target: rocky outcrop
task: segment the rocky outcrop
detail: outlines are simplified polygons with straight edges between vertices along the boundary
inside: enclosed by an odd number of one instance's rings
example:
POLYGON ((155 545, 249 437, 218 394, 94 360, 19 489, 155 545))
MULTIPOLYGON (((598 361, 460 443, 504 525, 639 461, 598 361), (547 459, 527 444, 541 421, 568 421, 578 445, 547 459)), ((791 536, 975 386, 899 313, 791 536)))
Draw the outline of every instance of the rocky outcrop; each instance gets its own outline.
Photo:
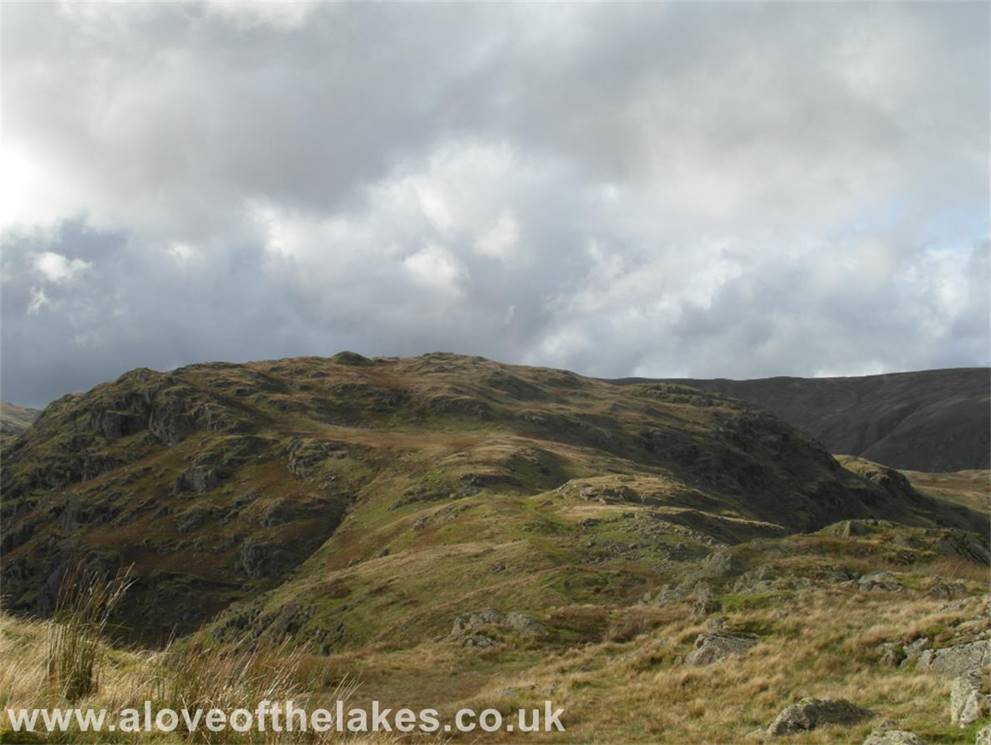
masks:
POLYGON ((493 609, 486 609, 464 614, 455 618, 448 639, 458 642, 467 647, 487 647, 496 645, 497 641, 488 635, 495 631, 501 631, 532 638, 542 636, 546 631, 545 626, 529 615, 518 612, 504 612, 493 609))
POLYGON ((966 585, 963 581, 957 580, 949 581, 938 578, 933 580, 926 590, 926 596, 936 599, 947 600, 961 598, 967 596, 967 589, 966 585))
POLYGON ((991 696, 982 692, 981 687, 982 676, 978 673, 958 677, 954 680, 951 687, 950 702, 950 715, 951 723, 965 727, 987 716, 991 707, 991 696))
POLYGON ((878 591, 894 592, 903 589, 903 585, 893 573, 886 571, 881 571, 862 576, 857 582, 858 589, 865 592, 878 591))
POLYGON ((702 633, 696 638, 693 651, 685 658, 686 664, 701 666, 712 664, 731 656, 742 655, 758 642, 758 638, 754 636, 737 635, 725 633, 702 633))
POLYGON ((917 667, 921 670, 955 677, 967 675, 991 665, 991 639, 980 639, 975 641, 959 644, 935 650, 926 650, 919 656, 917 667))
POLYGON ((778 736, 813 730, 824 725, 852 725, 874 716, 874 712, 860 707, 843 699, 832 700, 826 699, 804 698, 799 702, 784 709, 768 727, 768 734, 778 736))
POLYGON ((926 742, 918 735, 910 731, 894 729, 876 729, 864 740, 863 745, 926 745, 926 742))
POLYGON ((721 604, 714 594, 710 586, 704 583, 698 583, 695 587, 690 598, 691 606, 691 613, 693 617, 700 618, 707 616, 720 610, 721 604))
POLYGON ((177 476, 173 489, 174 494, 190 491, 198 493, 207 492, 219 486, 222 481, 222 476, 216 469, 200 466, 195 466, 185 470, 177 476))
POLYGON ((253 579, 280 575, 289 569, 296 562, 290 547, 278 541, 269 541, 259 537, 252 536, 243 542, 239 556, 241 568, 246 575, 253 579))
POLYGON ((899 642, 885 642, 880 645, 880 664, 889 667, 905 667, 917 661, 922 654, 930 646, 930 640, 925 637, 920 637, 907 644, 899 642))
POLYGON ((709 578, 727 578, 741 574, 745 568, 743 561, 726 548, 715 551, 704 560, 699 571, 699 576, 709 578))

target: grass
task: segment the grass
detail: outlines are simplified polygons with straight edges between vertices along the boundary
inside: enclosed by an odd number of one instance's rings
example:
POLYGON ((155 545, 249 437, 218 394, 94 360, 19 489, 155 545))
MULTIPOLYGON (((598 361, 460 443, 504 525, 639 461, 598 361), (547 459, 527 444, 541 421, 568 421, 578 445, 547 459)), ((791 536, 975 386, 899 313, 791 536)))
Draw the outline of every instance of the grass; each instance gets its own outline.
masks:
MULTIPOLYGON (((671 386, 623 385, 442 354, 412 360, 334 361, 313 358, 223 366, 199 365, 164 374, 134 375, 59 404, 15 445, 4 479, 5 593, 18 611, 34 609, 46 576, 73 552, 51 554, 48 545, 65 546, 107 562, 126 556, 139 579, 117 617, 131 629, 131 650, 99 644, 99 614, 62 643, 50 685, 47 639, 63 627, 4 618, 0 644, 0 696, 14 702, 90 701, 117 704, 142 699, 227 706, 282 692, 319 701, 341 695, 393 705, 514 707, 550 699, 567 708, 567 742, 736 742, 802 695, 847 696, 940 743, 960 740, 947 721, 944 681, 878 665, 878 645, 921 633, 947 645, 975 610, 926 596, 936 580, 959 580, 968 596, 987 589, 988 568, 955 551, 954 535, 934 525, 972 526, 978 477, 943 481, 940 488, 970 490, 956 505, 892 494, 841 468, 785 427, 753 416, 730 401, 671 386), (701 670, 682 663, 708 619, 696 617, 686 591, 707 584, 728 629, 758 634, 762 641, 742 658, 701 670), (86 426, 104 413, 178 398, 192 403, 165 413, 178 419, 208 409, 211 425, 194 428, 166 446, 145 430, 113 440, 86 426), (499 646, 469 650, 446 638, 455 616, 489 607, 534 615, 548 630, 539 640, 493 631, 499 646), (208 461, 222 472, 220 483, 200 491, 174 488, 179 473, 208 461), (852 578, 881 569, 893 571, 905 587, 899 592, 863 593, 852 578), (731 552, 742 566, 723 571, 704 562, 715 551, 731 552), (121 465, 86 478, 77 468, 105 456, 121 465), (261 546, 268 571, 251 570, 244 546, 261 546), (883 517, 892 523, 823 526, 853 517, 883 517), (42 479, 63 469, 70 481, 53 489, 42 479), (175 628, 182 640, 160 649, 175 628), (464 413, 483 403, 484 419, 464 413)), ((868 725, 811 735, 807 742, 861 742, 868 725)))
POLYGON ((387 745, 396 741, 387 735, 339 735, 335 733, 251 733, 249 737, 230 730, 210 734, 202 726, 193 733, 180 728, 170 735, 81 732, 74 726, 60 734, 13 732, 7 719, 7 708, 50 708, 72 706, 108 710, 112 722, 116 713, 129 708, 142 710, 145 701, 152 701, 153 709, 218 708, 229 712, 238 708, 254 709, 260 700, 280 701, 291 700, 304 707, 326 706, 332 710, 335 700, 350 702, 357 686, 347 675, 328 685, 327 669, 297 649, 277 648, 255 649, 246 643, 210 648, 180 643, 160 651, 114 648, 100 640, 97 652, 79 645, 58 647, 62 661, 74 670, 88 669, 99 676, 99 686, 90 685, 85 692, 47 685, 51 635, 64 635, 53 621, 31 621, 0 614, 0 743, 103 743, 107 742, 284 743, 315 745, 341 741, 353 745, 387 745), (79 657, 74 663, 64 657, 73 648, 79 657))
POLYGON ((65 573, 58 592, 52 621, 48 628, 45 653, 48 683, 66 701, 73 702, 98 690, 100 670, 104 651, 102 638, 114 609, 122 599, 129 585, 128 572, 122 572, 107 580, 79 566, 65 573))
MULTIPOLYGON (((565 709, 566 733, 528 735, 528 742, 609 743, 641 741, 689 745, 739 741, 772 720, 781 709, 802 697, 847 698, 935 743, 972 743, 975 729, 952 727, 946 712, 950 681, 910 669, 883 667, 879 661, 882 644, 927 636, 939 647, 974 631, 974 621, 991 626, 980 605, 984 584, 959 572, 970 596, 960 601, 939 600, 924 595, 932 565, 917 563, 904 569, 899 576, 918 580, 901 593, 863 593, 853 584, 820 581, 804 589, 757 593, 758 602, 726 602, 731 596, 746 597, 746 591, 726 594, 720 616, 727 631, 755 634, 761 639, 746 655, 698 669, 682 662, 708 620, 692 616, 688 600, 659 604, 608 601, 577 605, 559 604, 537 614, 549 634, 534 641, 499 633, 500 646, 476 651, 445 639, 400 641, 395 634, 332 655, 314 655, 298 644, 260 645, 248 637, 221 646, 192 637, 158 651, 116 649, 101 643, 96 668, 100 684, 78 699, 78 704, 120 709, 149 698, 157 707, 214 706, 227 709, 253 706, 258 700, 290 698, 312 706, 342 698, 366 707, 375 698, 385 706, 438 707, 445 719, 460 707, 495 708, 506 714, 550 700, 565 709)), ((52 706, 66 700, 64 693, 47 685, 48 644, 54 623, 0 618, 0 705, 6 706, 52 706)), ((802 743, 860 743, 874 724, 869 722, 847 728, 829 727, 802 736, 802 743)), ((803 571, 818 561, 829 567, 839 550, 833 538, 822 537, 823 553, 815 554, 816 539, 809 535, 793 548, 802 552, 803 571)), ((765 561, 788 545, 766 540, 748 548, 749 562, 765 561)), ((451 742, 514 741, 504 734, 449 737, 451 742)), ((852 552, 861 552, 858 542, 879 540, 875 535, 849 540, 852 552)), ((59 742, 88 742, 82 732, 59 742)))

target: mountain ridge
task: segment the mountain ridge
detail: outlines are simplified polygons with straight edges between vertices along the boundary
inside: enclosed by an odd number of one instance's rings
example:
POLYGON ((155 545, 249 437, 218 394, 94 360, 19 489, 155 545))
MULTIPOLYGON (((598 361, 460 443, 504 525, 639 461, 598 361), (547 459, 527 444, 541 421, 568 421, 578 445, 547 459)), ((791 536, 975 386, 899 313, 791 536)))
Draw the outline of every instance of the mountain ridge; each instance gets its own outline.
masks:
MULTIPOLYGON (((857 455, 896 468, 930 472, 943 472, 991 468, 991 368, 967 367, 843 377, 811 378, 780 376, 745 380, 678 378, 669 381, 732 396, 775 414, 822 443, 830 452, 857 455)), ((614 382, 626 384, 647 380, 640 378, 621 378, 614 382)))
POLYGON ((378 638, 428 638, 448 624, 453 611, 484 596, 490 604, 536 611, 552 603, 588 602, 600 598, 630 601, 661 571, 677 576, 720 546, 816 530, 845 519, 884 519, 935 531, 980 531, 985 515, 920 494, 889 468, 853 473, 792 426, 732 398, 668 382, 618 385, 554 369, 504 365, 480 358, 437 353, 413 358, 367 358, 343 352, 330 358, 296 358, 240 364, 206 363, 163 373, 138 368, 88 392, 59 398, 5 451, 3 520, 4 588, 14 610, 46 614, 65 567, 82 560, 106 573, 133 564, 136 580, 122 628, 143 628, 152 639, 193 632, 209 621, 219 636, 294 628, 319 648, 342 648, 378 638), (425 577, 415 588, 396 585, 398 577, 425 577), (522 577, 539 585, 523 592, 522 577))

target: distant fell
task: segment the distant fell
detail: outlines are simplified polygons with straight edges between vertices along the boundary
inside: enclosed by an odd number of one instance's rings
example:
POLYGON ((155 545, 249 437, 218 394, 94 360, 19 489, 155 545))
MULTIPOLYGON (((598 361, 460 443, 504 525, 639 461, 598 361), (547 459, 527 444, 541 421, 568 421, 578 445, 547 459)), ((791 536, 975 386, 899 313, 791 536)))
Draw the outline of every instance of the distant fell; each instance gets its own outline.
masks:
POLYGON ((716 380, 682 379, 671 381, 737 398, 776 415, 821 442, 830 452, 856 455, 896 468, 935 472, 991 468, 991 370, 987 368, 960 368, 854 377, 811 378, 779 377, 750 380, 716 380))
POLYGON ((0 432, 7 434, 19 434, 26 430, 39 415, 41 411, 34 409, 20 406, 4 401, 0 401, 0 432))

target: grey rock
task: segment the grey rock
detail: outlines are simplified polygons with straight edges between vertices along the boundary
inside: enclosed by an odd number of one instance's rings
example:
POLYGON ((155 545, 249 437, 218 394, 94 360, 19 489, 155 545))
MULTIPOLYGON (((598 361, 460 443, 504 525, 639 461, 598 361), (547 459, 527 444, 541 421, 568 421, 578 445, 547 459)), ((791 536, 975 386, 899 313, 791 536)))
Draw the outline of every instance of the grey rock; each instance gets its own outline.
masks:
POLYGON ((289 444, 287 452, 287 464, 291 473, 299 478, 306 478, 315 474, 321 465, 331 460, 346 457, 347 451, 335 444, 312 438, 294 438, 289 444))
POLYGON ((920 637, 907 644, 899 642, 884 642, 879 647, 881 664, 890 667, 906 667, 917 660, 930 643, 928 638, 920 637))
POLYGON ((926 742, 918 735, 910 731, 894 729, 878 729, 874 731, 864 740, 863 745, 926 745, 926 742))
POLYGON ((743 654, 758 642, 758 638, 751 636, 736 635, 721 633, 703 633, 698 636, 695 642, 695 648, 685 659, 686 664, 703 666, 711 664, 731 656, 743 654))
POLYGON ((977 734, 975 740, 975 745, 991 745, 991 725, 985 725, 977 734))
POLYGON ((838 522, 826 529, 830 532, 834 533, 843 537, 856 537, 868 535, 890 524, 886 521, 871 519, 852 519, 838 522))
POLYGON ((698 576, 716 578, 723 578, 738 575, 743 571, 743 564, 741 560, 733 555, 728 549, 721 549, 712 553, 703 561, 698 576))
POLYGON ((691 612, 693 617, 703 617, 719 611, 722 605, 714 595, 710 587, 703 583, 699 583, 695 588, 692 598, 691 605, 691 612))
POLYGON ((463 639, 476 635, 480 629, 492 627, 505 629, 524 636, 540 636, 546 631, 545 627, 537 620, 526 614, 518 612, 505 613, 491 608, 461 615, 455 618, 449 638, 454 639, 463 639))
POLYGON ((840 725, 853 725, 875 715, 872 711, 857 706, 843 699, 833 700, 826 699, 804 698, 797 703, 784 709, 768 727, 768 733, 772 735, 785 735, 805 731, 811 731, 823 725, 835 724, 840 725))
POLYGON ((857 583, 858 587, 862 591, 897 591, 903 588, 902 584, 892 572, 882 571, 865 575, 860 578, 857 583))
POLYGON ((219 472, 212 468, 201 466, 193 466, 180 473, 176 480, 173 490, 175 494, 190 491, 202 493, 217 487, 223 481, 219 472))
POLYGON ((925 650, 918 658, 917 666, 919 670, 957 677, 978 671, 991 664, 991 641, 984 639, 935 650, 925 650))
POLYGON ((930 640, 925 637, 921 637, 914 640, 908 644, 903 646, 903 651, 905 656, 901 664, 903 667, 916 661, 921 655, 930 645, 930 640))
POLYGON ((147 425, 147 413, 143 412, 136 413, 117 411, 103 411, 98 414, 95 422, 91 424, 107 439, 117 439, 143 430, 147 425))
POLYGON ((284 546, 277 541, 267 541, 254 537, 250 537, 242 543, 239 557, 242 569, 249 577, 256 578, 277 576, 288 569, 292 563, 292 558, 284 546))
POLYGON ((886 642, 881 644, 879 648, 881 653, 879 660, 880 664, 886 667, 898 667, 905 658, 903 645, 897 642, 886 642))
POLYGON ((986 716, 989 710, 989 696, 981 693, 980 674, 957 677, 952 683, 950 698, 950 713, 951 723, 965 727, 986 716))
POLYGON ((925 592, 928 597, 945 600, 949 600, 964 597, 967 593, 967 588, 965 583, 959 580, 953 581, 947 581, 940 579, 936 579, 925 592))
POLYGON ((462 638, 462 645, 467 648, 490 648, 498 645, 498 642, 490 637, 480 634, 472 634, 462 638))

